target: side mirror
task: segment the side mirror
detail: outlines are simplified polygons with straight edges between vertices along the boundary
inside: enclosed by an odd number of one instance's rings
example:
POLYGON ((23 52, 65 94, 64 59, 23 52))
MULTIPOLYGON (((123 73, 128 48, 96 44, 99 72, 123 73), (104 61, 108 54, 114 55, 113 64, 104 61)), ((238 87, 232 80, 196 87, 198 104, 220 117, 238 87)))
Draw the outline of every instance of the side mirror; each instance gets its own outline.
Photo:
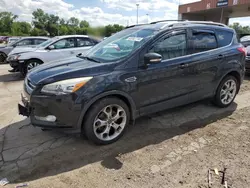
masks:
POLYGON ((55 46, 53 45, 51 45, 47 48, 50 50, 56 49, 55 48, 55 46))
POLYGON ((17 45, 15 44, 11 46, 15 48, 17 45))
POLYGON ((162 60, 162 56, 160 54, 156 53, 148 53, 144 55, 144 61, 146 65, 151 64, 156 64, 161 62, 162 60))

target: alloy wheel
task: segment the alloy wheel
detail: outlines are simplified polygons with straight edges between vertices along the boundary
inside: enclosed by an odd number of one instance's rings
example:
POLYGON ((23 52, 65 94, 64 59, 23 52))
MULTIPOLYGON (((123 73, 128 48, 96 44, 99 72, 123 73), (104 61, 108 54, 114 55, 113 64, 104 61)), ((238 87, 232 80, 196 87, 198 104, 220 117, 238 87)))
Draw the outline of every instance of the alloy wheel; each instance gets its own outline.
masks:
POLYGON ((233 100, 234 99, 237 92, 237 85, 235 81, 236 80, 230 79, 228 80, 227 80, 224 84, 221 89, 220 95, 220 99, 223 104, 226 105, 230 104, 233 100))
POLYGON ((103 141, 109 141, 114 139, 119 136, 122 132, 126 125, 127 120, 127 116, 126 112, 121 106, 117 105, 113 104, 115 105, 109 105, 105 107, 99 112, 94 121, 93 126, 94 132, 97 138, 103 141))
POLYGON ((28 72, 35 67, 39 65, 39 63, 35 61, 33 62, 29 62, 27 66, 27 72, 28 72))

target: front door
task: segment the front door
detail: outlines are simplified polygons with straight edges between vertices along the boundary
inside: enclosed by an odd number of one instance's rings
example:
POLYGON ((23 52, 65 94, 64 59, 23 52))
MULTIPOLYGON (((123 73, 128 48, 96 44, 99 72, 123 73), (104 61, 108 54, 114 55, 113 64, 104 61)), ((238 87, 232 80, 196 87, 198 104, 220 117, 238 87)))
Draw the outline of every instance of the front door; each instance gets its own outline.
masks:
POLYGON ((175 31, 160 38, 148 49, 146 53, 152 52, 160 54, 162 57, 162 61, 157 64, 151 64, 146 66, 140 66, 137 77, 138 89, 137 101, 139 101, 140 111, 141 115, 158 111, 175 106, 182 104, 187 103, 188 97, 190 92, 189 89, 191 83, 189 81, 189 75, 185 74, 185 70, 190 62, 192 61, 188 55, 187 33, 186 30, 178 30, 180 31, 175 31))
POLYGON ((78 55, 75 52, 75 38, 65 38, 58 41, 53 44, 54 49, 52 49, 48 51, 46 51, 46 56, 44 53, 43 58, 44 58, 46 63, 48 62, 60 60, 70 57, 78 55))

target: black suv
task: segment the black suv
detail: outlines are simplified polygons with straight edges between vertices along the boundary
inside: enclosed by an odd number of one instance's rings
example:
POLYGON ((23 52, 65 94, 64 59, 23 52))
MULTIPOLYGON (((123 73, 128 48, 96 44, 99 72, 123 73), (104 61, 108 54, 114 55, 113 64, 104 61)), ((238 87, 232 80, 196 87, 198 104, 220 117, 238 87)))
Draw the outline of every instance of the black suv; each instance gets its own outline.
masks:
POLYGON ((171 108, 207 98, 212 98, 215 104, 220 107, 227 107, 232 103, 239 90, 244 76, 245 66, 245 48, 238 42, 235 31, 224 25, 212 22, 194 22, 184 21, 175 23, 157 22, 145 25, 132 26, 110 37, 93 47, 87 54, 57 62, 41 65, 30 72, 25 79, 24 88, 24 94, 22 98, 23 105, 19 105, 19 113, 26 116, 30 116, 32 125, 47 128, 79 129, 85 134, 87 138, 98 144, 109 144, 119 139, 123 134, 129 123, 134 121, 137 117, 171 108))

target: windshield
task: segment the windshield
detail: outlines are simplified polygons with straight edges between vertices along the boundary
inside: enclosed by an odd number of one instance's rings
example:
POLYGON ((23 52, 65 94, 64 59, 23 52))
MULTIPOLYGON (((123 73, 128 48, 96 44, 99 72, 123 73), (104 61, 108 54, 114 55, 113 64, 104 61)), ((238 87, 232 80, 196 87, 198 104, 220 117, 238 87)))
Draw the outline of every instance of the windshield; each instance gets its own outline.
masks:
POLYGON ((134 51, 139 48, 149 40, 154 34, 155 30, 148 29, 144 29, 132 28, 131 29, 127 29, 115 34, 103 41, 98 44, 89 50, 89 52, 85 55, 90 59, 94 59, 99 61, 103 63, 115 61, 126 57, 134 51))

